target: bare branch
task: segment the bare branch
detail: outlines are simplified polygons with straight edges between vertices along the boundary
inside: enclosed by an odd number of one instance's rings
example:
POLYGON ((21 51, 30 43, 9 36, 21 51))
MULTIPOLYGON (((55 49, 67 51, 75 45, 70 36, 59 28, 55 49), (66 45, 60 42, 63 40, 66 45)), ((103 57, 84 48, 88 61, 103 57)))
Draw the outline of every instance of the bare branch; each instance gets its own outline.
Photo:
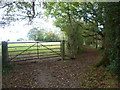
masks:
POLYGON ((13 3, 5 3, 5 5, 0 7, 0 9, 4 8, 13 4, 14 3, 16 2, 11 2, 13 3))

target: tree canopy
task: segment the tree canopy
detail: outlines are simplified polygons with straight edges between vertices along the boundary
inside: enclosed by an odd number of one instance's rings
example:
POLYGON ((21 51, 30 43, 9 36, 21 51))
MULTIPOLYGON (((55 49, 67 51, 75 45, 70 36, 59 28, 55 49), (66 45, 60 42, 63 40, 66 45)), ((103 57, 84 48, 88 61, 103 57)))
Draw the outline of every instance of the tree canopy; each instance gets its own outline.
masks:
MULTIPOLYGON (((73 46, 77 46, 77 44, 75 44, 76 40, 78 40, 77 36, 79 35, 88 36, 92 36, 94 42, 97 44, 99 39, 100 41, 101 39, 102 46, 104 49, 104 53, 103 58, 101 62, 102 63, 98 65, 103 65, 108 66, 110 70, 117 72, 115 73, 119 73, 120 61, 120 50, 119 46, 120 42, 120 29, 119 31, 120 25, 119 26, 120 20, 120 15, 119 17, 120 11, 120 2, 113 2, 115 3, 107 2, 102 3, 98 2, 93 3, 87 2, 80 3, 74 2, 69 2, 71 3, 65 2, 50 2, 46 3, 45 4, 45 8, 47 9, 47 13, 46 14, 56 18, 56 20, 55 25, 61 28, 64 32, 68 34, 68 38, 70 39, 71 44, 70 42, 71 47, 74 51, 76 49, 72 47, 73 46), (81 32, 83 32, 83 34, 78 34, 79 30, 81 32), (79 26, 79 29, 77 29, 77 26, 79 26), (87 28, 85 27, 90 26, 87 28), (80 22, 83 21, 83 23, 80 22), (83 24, 84 23, 86 24, 83 24)), ((96 47, 98 46, 96 44, 96 47)))
POLYGON ((60 34, 59 36, 60 33, 58 34, 54 32, 50 31, 46 31, 45 29, 34 28, 32 29, 28 32, 28 36, 30 40, 41 41, 61 41, 62 38, 60 34))

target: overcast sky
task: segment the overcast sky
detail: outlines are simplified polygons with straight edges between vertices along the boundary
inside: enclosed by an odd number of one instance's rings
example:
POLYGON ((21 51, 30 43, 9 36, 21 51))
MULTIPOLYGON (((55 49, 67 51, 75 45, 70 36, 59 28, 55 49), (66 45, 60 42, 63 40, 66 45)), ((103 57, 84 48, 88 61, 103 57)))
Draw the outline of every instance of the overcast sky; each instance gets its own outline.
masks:
MULTIPOLYGON (((26 25, 28 21, 22 20, 24 21, 19 22, 21 21, 17 22, 19 21, 11 23, 15 25, 14 26, 12 25, 4 28, 0 27, 0 41, 5 41, 9 39, 11 41, 15 41, 20 38, 24 38, 24 39, 28 40, 27 35, 27 34, 31 28, 32 30, 33 27, 46 28, 48 30, 52 31, 56 30, 60 31, 60 29, 55 27, 53 24, 53 18, 48 18, 46 22, 44 19, 40 18, 35 18, 34 20, 34 24, 32 25, 26 25)), ((2 13, 5 13, 3 11, 5 10, 1 9, 0 10, 0 19, 2 17, 2 13)), ((42 10, 41 8, 42 14, 44 12, 43 8, 42 10)), ((39 9, 40 11, 40 8, 39 9)))
POLYGON ((28 40, 27 35, 27 34, 31 28, 32 29, 34 27, 45 28, 50 31, 59 30, 59 29, 54 26, 53 23, 52 19, 51 19, 47 22, 41 19, 37 19, 40 21, 36 24, 34 25, 24 25, 28 22, 27 21, 15 22, 15 25, 13 26, 9 26, 4 28, 0 28, 0 41, 5 41, 9 39, 11 41, 15 41, 19 38, 23 38, 27 40, 28 40))

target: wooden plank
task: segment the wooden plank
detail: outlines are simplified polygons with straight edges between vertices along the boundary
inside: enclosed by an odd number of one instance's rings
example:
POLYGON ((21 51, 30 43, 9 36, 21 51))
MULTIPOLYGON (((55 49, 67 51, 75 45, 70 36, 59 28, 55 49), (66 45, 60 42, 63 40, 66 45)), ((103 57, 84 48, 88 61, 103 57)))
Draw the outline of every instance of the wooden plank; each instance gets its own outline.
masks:
POLYGON ((2 43, 2 64, 4 65, 8 63, 8 43, 4 41, 2 43))
POLYGON ((23 51, 18 54, 13 58, 11 59, 15 59, 15 58, 23 53, 35 45, 36 43, 32 45, 23 51))
POLYGON ((57 49, 61 49, 59 48, 50 48, 48 49, 38 49, 41 50, 50 50, 57 49))
POLYGON ((10 61, 16 62, 25 61, 36 60, 39 58, 30 58, 32 59, 28 59, 20 60, 12 60, 10 61))
MULTIPOLYGON (((11 46, 7 48, 17 48, 22 47, 26 47, 26 48, 30 46, 11 46)), ((32 47, 36 47, 38 46, 34 46, 32 47)))
MULTIPOLYGON (((49 53, 55 53, 51 51, 48 52, 39 52, 40 54, 49 53)), ((60 53, 60 51, 57 51, 55 52, 60 53)))
MULTIPOLYGON (((38 53, 27 53, 25 54, 20 54, 23 55, 33 55, 38 53)), ((17 56, 15 55, 8 55, 11 56, 17 56)))
POLYGON ((61 52, 62 60, 64 60, 65 54, 65 41, 64 39, 61 43, 61 52))
POLYGON ((37 57, 39 56, 28 56, 26 57, 16 57, 16 59, 26 58, 37 57))
POLYGON ((44 45, 47 46, 60 46, 60 44, 54 44, 52 45, 44 45))
POLYGON ((41 54, 43 55, 40 54, 39 56, 46 56, 55 55, 59 56, 56 54, 43 54, 45 55, 41 54))
POLYGON ((10 42, 9 40, 8 44, 12 44, 23 43, 38 43, 36 41, 32 42, 31 41, 25 42, 18 41, 16 42, 10 42))
POLYGON ((31 50, 27 49, 29 50, 22 50, 10 51, 7 52, 16 52, 27 51, 33 51, 37 49, 29 49, 31 50))
POLYGON ((59 42, 47 42, 43 41, 45 42, 41 41, 18 41, 14 42, 8 41, 8 44, 12 44, 19 43, 37 43, 44 44, 48 43, 53 44, 59 44, 59 42))
POLYGON ((50 50, 55 53, 58 54, 60 53, 55 52, 53 49, 49 48, 46 46, 39 43, 41 45, 49 50, 50 50))
MULTIPOLYGON (((29 50, 22 50, 10 51, 7 52, 15 52, 28 51, 32 51, 36 50, 37 51, 36 49, 29 49, 31 50, 27 49, 29 50)), ((59 49, 61 48, 51 48, 49 48, 53 50, 54 49, 54 50, 59 49)), ((40 50, 50 50, 48 49, 37 49, 40 50)))
POLYGON ((58 48, 52 47, 48 47, 51 46, 60 46, 60 44, 56 44, 56 43, 52 45, 45 45, 50 43, 48 42, 9 42, 9 44, 14 44, 21 43, 25 44, 23 43, 35 43, 33 45, 29 46, 11 46, 7 48, 13 48, 26 47, 26 49, 24 50, 15 50, 9 51, 9 53, 16 52, 20 53, 16 55, 8 55, 11 56, 16 56, 10 59, 22 59, 26 60, 24 59, 28 60, 30 58, 34 58, 31 60, 35 59, 37 59, 33 57, 37 57, 38 60, 38 57, 45 59, 43 58, 52 58, 61 56, 60 49, 61 48, 56 47, 58 48), (32 49, 31 47, 38 47, 36 49, 32 49), (33 53, 27 53, 25 52, 29 52, 30 51, 33 53), (43 49, 39 48, 41 47, 45 47, 43 49), (36 51, 36 53, 35 53, 31 51, 36 51), (45 53, 44 50, 47 50, 45 53), (21 56, 21 55, 25 55, 26 56, 21 56), (38 45, 37 43, 38 43, 40 44, 38 45), (31 55, 33 56, 28 56, 31 55), (40 52, 41 51, 43 52, 40 52))

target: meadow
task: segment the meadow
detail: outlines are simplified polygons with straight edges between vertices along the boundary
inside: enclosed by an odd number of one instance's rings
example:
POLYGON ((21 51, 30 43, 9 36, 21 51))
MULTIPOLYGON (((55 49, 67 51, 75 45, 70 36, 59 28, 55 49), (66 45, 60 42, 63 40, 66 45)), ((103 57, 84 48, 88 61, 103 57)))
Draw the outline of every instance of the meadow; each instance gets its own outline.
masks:
POLYGON ((38 58, 41 59, 46 58, 57 57, 59 56, 60 58, 60 42, 47 42, 37 43, 31 42, 33 43, 28 42, 22 43, 16 43, 18 42, 14 43, 10 42, 8 44, 8 51, 9 59, 12 61, 25 60, 29 59, 27 60, 38 59, 38 58))

